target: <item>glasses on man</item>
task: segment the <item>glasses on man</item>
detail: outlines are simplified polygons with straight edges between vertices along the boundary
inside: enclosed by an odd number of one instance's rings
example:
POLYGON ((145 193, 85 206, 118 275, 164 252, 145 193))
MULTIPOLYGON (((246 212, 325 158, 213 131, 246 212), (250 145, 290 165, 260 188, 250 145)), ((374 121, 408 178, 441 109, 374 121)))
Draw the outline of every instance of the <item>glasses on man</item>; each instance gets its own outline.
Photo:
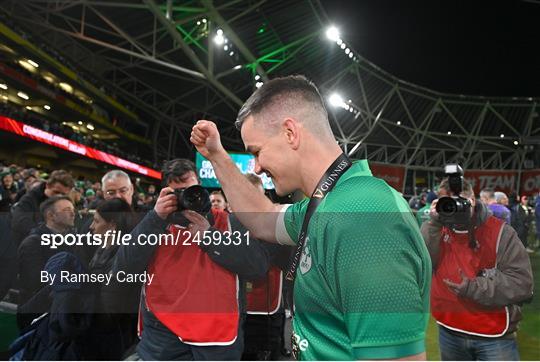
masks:
POLYGON ((127 187, 123 187, 117 190, 108 190, 104 192, 109 196, 114 196, 118 194, 123 195, 127 194, 129 192, 129 188, 127 187))

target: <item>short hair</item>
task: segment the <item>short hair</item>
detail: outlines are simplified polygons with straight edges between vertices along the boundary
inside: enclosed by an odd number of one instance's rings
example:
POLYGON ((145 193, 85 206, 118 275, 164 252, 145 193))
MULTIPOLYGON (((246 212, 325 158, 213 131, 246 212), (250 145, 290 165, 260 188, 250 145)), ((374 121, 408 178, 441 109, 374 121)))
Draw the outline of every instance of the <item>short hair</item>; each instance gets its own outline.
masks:
POLYGON ((57 195, 59 196, 55 196, 48 198, 40 204, 40 212, 44 220, 45 218, 46 220, 46 214, 52 209, 53 209, 56 203, 62 200, 66 200, 73 204, 73 202, 71 198, 67 196, 61 195, 57 195))
POLYGON ((68 172, 64 170, 54 170, 49 176, 46 182, 48 186, 58 183, 66 187, 71 188, 74 186, 74 181, 72 175, 68 172))
POLYGON ((104 175, 101 180, 101 184, 102 190, 104 190, 104 186, 106 181, 120 177, 126 178, 128 180, 128 184, 131 185, 131 180, 128 174, 125 172, 121 170, 111 170, 104 175))
POLYGON ((133 229, 134 225, 134 217, 133 212, 131 207, 125 200, 118 198, 114 198, 103 202, 97 207, 96 212, 108 223, 112 222, 116 225, 117 229, 123 232, 128 233, 133 229))
POLYGON ((222 197, 223 197, 224 201, 227 202, 227 199, 225 195, 222 190, 215 190, 210 193, 210 195, 218 195, 222 197))
POLYGON ((498 192, 494 192, 494 197, 497 203, 499 203, 504 199, 508 199, 507 195, 503 192, 497 191, 498 192))
MULTIPOLYGON (((255 91, 244 104, 241 108, 237 117, 236 126, 240 131, 245 120, 250 116, 259 116, 271 109, 274 113, 284 111, 292 114, 296 114, 298 121, 302 121, 310 122, 310 129, 313 133, 322 135, 329 133, 328 135, 333 135, 328 119, 328 114, 322 97, 318 89, 314 83, 302 75, 294 75, 285 77, 275 78, 269 81, 255 91), (302 107, 302 103, 307 106, 302 107)), ((268 117, 262 117, 265 121, 269 123, 276 120, 268 117)))
POLYGON ((257 187, 261 186, 261 187, 263 186, 262 179, 258 176, 257 175, 252 173, 249 173, 245 175, 245 176, 250 183, 257 187))
POLYGON ((494 190, 490 189, 482 189, 480 193, 480 197, 483 198, 490 199, 488 200, 494 199, 494 190))
POLYGON ((187 173, 191 171, 197 175, 196 165, 190 160, 181 158, 175 159, 165 162, 162 168, 162 181, 164 185, 166 185, 175 180, 180 178, 187 173))
MULTIPOLYGON (((474 191, 472 186, 470 182, 465 179, 463 179, 463 188, 462 192, 468 196, 470 197, 474 196, 474 191)), ((443 189, 447 191, 451 191, 449 186, 449 182, 448 177, 445 177, 441 182, 439 186, 439 189, 443 189)))

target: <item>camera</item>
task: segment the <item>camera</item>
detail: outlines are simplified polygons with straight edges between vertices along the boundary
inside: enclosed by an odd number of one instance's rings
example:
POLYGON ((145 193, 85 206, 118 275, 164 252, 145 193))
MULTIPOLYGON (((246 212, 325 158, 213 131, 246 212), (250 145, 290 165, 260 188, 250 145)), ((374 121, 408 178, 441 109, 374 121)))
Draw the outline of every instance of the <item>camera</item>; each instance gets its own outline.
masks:
POLYGON ((441 223, 447 226, 470 226, 472 213, 471 212, 472 206, 469 200, 460 196, 463 189, 463 169, 457 164, 449 164, 445 166, 445 174, 448 178, 449 187, 454 196, 448 196, 439 198, 436 208, 441 223))
POLYGON ((198 184, 190 187, 175 189, 174 193, 177 199, 177 211, 173 212, 169 217, 169 222, 181 225, 186 225, 190 223, 181 213, 182 211, 187 210, 195 211, 203 216, 207 215, 211 208, 210 196, 207 190, 198 184))

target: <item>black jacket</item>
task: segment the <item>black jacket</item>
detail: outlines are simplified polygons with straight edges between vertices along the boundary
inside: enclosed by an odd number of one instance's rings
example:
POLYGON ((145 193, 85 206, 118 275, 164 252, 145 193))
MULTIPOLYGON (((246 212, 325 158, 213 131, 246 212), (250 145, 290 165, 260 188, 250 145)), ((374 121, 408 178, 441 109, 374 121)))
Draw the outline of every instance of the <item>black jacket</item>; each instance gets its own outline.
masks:
POLYGON ((96 292, 93 284, 80 282, 61 282, 59 276, 62 270, 72 273, 86 273, 85 269, 76 256, 66 252, 60 252, 49 259, 43 269, 56 276, 54 285, 47 285, 40 289, 29 302, 21 307, 26 311, 40 309, 40 314, 47 313, 44 317, 26 329, 22 333, 29 329, 35 331, 24 342, 21 360, 75 360, 118 359, 120 357, 100 354, 98 347, 110 342, 108 349, 113 350, 117 348, 116 341, 109 340, 108 335, 94 333, 89 334, 93 319, 92 313, 95 309, 96 292), (94 344, 96 339, 102 342, 98 345, 94 344))
POLYGON ((9 212, 13 203, 12 195, 17 192, 17 190, 14 183, 14 185, 10 188, 12 189, 7 189, 2 186, 0 186, 0 212, 2 213, 9 212))
POLYGON ((515 229, 519 237, 524 244, 527 244, 527 239, 530 225, 534 219, 534 214, 532 209, 527 206, 527 212, 521 204, 517 204, 512 207, 511 223, 513 228, 515 229))
POLYGON ((46 182, 43 183, 29 191, 15 204, 13 206, 11 210, 12 218, 12 223, 13 237, 18 246, 26 236, 28 236, 31 230, 36 227, 39 223, 43 221, 42 217, 39 211, 40 205, 46 198, 45 191, 46 182))
POLYGON ((20 285, 19 304, 22 304, 29 300, 42 286, 40 275, 48 259, 57 253, 66 249, 62 247, 52 250, 49 246, 41 245, 41 236, 44 234, 57 234, 42 223, 29 234, 21 243, 18 249, 18 269, 20 285))

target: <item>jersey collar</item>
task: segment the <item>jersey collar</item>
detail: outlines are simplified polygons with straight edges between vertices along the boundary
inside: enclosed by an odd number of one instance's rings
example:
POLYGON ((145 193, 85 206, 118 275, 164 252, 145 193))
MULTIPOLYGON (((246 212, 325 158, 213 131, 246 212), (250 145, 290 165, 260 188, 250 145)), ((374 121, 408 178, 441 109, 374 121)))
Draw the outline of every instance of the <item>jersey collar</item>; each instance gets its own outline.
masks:
POLYGON ((362 176, 372 176, 372 173, 369 167, 367 159, 362 160, 358 160, 353 162, 352 166, 340 177, 336 186, 336 187, 341 183, 353 177, 362 176))

